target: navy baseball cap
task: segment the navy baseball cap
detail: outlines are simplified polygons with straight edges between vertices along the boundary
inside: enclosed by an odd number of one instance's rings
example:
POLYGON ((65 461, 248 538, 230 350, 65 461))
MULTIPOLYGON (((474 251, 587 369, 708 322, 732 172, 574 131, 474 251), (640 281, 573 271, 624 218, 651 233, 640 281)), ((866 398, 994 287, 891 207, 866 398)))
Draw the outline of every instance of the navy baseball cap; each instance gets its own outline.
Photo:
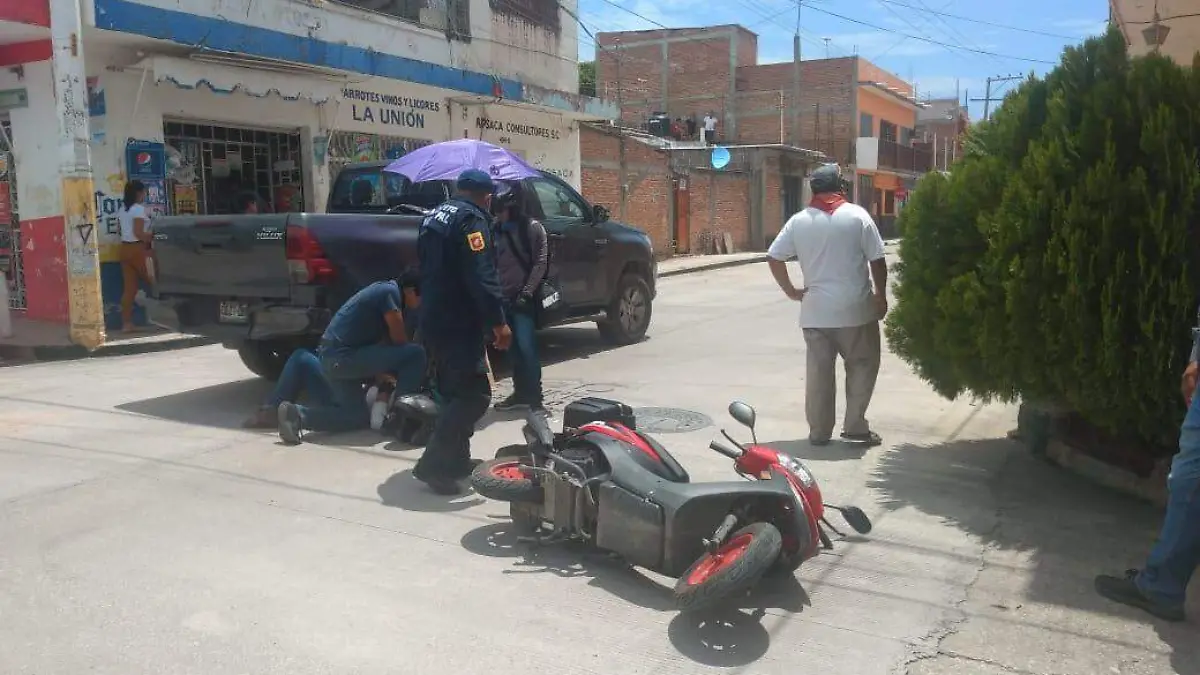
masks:
POLYGON ((490 193, 494 192, 496 188, 496 184, 486 172, 478 169, 468 169, 459 175, 456 182, 456 188, 462 191, 478 193, 490 193))
POLYGON ((814 170, 811 175, 810 180, 810 185, 813 193, 816 194, 838 192, 842 191, 841 174, 841 170, 837 164, 826 164, 814 170))

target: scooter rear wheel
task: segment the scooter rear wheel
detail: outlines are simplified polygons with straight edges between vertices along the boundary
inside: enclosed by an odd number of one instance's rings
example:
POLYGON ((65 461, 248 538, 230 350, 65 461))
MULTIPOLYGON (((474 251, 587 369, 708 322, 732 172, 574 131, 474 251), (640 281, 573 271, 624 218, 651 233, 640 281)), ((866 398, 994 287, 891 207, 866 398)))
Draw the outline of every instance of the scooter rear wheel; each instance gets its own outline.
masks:
POLYGON ((544 500, 541 486, 532 481, 527 470, 522 468, 520 459, 508 457, 486 461, 476 467, 470 478, 470 482, 476 493, 484 497, 498 501, 540 503, 544 500))
POLYGON ((708 609, 732 596, 750 590, 776 562, 782 547, 782 536, 773 524, 760 522, 751 524, 733 533, 716 552, 703 554, 677 581, 674 592, 677 608, 681 611, 698 611, 708 609))

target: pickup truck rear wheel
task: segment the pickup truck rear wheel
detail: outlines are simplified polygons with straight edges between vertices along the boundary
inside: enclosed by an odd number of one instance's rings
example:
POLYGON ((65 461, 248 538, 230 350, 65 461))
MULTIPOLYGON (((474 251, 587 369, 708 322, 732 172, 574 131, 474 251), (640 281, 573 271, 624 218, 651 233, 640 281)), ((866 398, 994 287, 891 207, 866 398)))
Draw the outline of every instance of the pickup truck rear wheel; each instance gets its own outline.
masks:
POLYGON ((611 343, 621 345, 636 343, 644 338, 650 324, 652 312, 651 294, 646 281, 637 273, 627 273, 621 277, 614 295, 607 310, 607 316, 605 320, 598 322, 598 327, 603 338, 611 343))
POLYGON ((276 343, 252 341, 246 341, 241 344, 237 350, 242 362, 250 371, 259 376, 272 381, 277 381, 294 348, 276 343))

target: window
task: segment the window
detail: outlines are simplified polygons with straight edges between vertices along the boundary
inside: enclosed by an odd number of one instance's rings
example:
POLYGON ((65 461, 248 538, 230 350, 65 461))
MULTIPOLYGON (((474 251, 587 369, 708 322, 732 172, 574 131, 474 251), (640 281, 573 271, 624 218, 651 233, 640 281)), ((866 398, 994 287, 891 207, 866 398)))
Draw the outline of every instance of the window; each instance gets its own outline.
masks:
POLYGON ((532 182, 537 199, 535 204, 530 205, 541 211, 540 220, 549 228, 556 226, 560 228, 580 223, 588 220, 586 209, 570 191, 555 182, 544 179, 534 179, 532 182))
POLYGON ((872 115, 867 113, 861 113, 859 123, 859 137, 874 137, 874 120, 872 115))
POLYGON ((429 0, 334 0, 338 3, 391 16, 445 32, 450 39, 469 41, 471 33, 470 29, 469 0, 446 0, 436 3, 429 0))
POLYGON ((892 190, 884 190, 884 203, 882 211, 883 215, 888 216, 895 215, 895 192, 892 190))
POLYGON ((900 128, 900 143, 905 146, 911 146, 913 141, 914 134, 914 130, 910 128, 900 128))
POLYGON ((898 139, 898 127, 893 123, 881 120, 879 125, 880 129, 880 140, 895 143, 898 139))
POLYGON ((339 173, 332 190, 330 201, 331 208, 338 211, 383 211, 400 203, 429 208, 437 206, 448 198, 447 186, 441 181, 412 184, 401 175, 383 171, 381 167, 362 167, 344 170, 339 173))

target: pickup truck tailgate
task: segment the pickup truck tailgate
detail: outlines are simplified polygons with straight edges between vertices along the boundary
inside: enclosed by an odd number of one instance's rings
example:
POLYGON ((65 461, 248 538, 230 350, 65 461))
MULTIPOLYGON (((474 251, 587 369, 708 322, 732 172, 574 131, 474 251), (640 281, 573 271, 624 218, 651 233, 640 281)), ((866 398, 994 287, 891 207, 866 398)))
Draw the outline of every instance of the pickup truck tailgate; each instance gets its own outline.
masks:
POLYGON ((159 296, 182 295, 259 298, 289 298, 291 288, 285 240, 288 214, 251 216, 180 216, 158 219, 153 223, 155 288, 159 296))

